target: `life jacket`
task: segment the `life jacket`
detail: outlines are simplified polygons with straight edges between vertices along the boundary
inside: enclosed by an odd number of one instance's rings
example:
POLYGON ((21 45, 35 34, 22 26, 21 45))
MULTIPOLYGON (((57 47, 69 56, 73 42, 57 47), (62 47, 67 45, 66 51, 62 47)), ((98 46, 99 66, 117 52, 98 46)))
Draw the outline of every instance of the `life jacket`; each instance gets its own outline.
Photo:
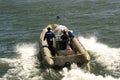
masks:
POLYGON ((47 33, 46 31, 45 37, 47 40, 48 41, 52 41, 53 39, 53 37, 55 37, 54 33, 50 31, 48 31, 47 33))
POLYGON ((68 34, 70 39, 72 39, 74 37, 73 33, 69 31, 68 34))

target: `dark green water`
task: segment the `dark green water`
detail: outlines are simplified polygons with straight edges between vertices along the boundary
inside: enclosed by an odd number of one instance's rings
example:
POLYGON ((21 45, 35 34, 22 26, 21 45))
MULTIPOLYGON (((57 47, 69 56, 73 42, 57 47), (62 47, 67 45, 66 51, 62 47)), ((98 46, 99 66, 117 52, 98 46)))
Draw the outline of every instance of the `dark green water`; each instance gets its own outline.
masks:
POLYGON ((58 72, 54 71, 53 70, 51 75, 49 75, 49 70, 44 70, 38 67, 40 65, 37 61, 36 54, 38 51, 38 47, 39 35, 43 28, 49 24, 56 23, 58 23, 66 26, 70 29, 74 31, 74 35, 75 33, 79 38, 86 48, 86 49, 90 51, 90 55, 92 56, 91 63, 91 74, 89 75, 85 73, 80 73, 88 76, 88 79, 80 77, 75 78, 77 74, 71 75, 71 80, 99 80, 100 77, 101 79, 102 80, 119 80, 120 70, 120 42, 119 44, 120 38, 120 1, 118 0, 71 0, 67 1, 63 0, 0 0, 0 80, 49 80, 47 79, 54 80, 61 80, 61 79, 65 80, 67 79, 65 75, 63 76, 58 72), (55 17, 58 15, 61 17, 60 21, 56 21, 55 17), (107 78, 106 76, 110 76, 112 78, 107 78))

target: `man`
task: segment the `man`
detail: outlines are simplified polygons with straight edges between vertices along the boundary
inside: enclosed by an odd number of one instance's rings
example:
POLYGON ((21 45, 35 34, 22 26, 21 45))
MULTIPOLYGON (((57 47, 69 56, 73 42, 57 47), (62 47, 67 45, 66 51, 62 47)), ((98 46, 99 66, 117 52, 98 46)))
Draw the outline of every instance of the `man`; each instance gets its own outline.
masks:
POLYGON ((66 32, 65 30, 62 31, 63 33, 62 37, 61 35, 62 43, 62 48, 63 50, 66 49, 66 45, 67 46, 69 41, 69 37, 66 32))
POLYGON ((72 31, 70 29, 68 32, 70 43, 70 44, 69 44, 72 49, 73 49, 73 45, 71 44, 73 37, 74 39, 74 35, 72 31))
POLYGON ((66 44, 65 45, 64 47, 63 45, 64 49, 67 49, 67 55, 72 53, 72 50, 70 46, 70 43, 69 36, 70 38, 74 36, 70 34, 72 33, 68 33, 68 35, 64 29, 63 34, 61 37, 62 40, 66 42, 62 44, 66 44))
POLYGON ((62 40, 67 42, 68 44, 69 38, 69 37, 66 32, 67 31, 63 30, 63 35, 61 37, 62 40))
POLYGON ((45 33, 44 40, 46 39, 48 44, 48 47, 52 53, 53 57, 55 55, 56 51, 53 46, 53 38, 55 38, 55 34, 50 30, 52 29, 48 27, 47 30, 49 30, 45 33))
POLYGON ((69 30, 68 33, 70 40, 71 41, 74 37, 72 30, 69 30))
POLYGON ((53 38, 55 38, 55 34, 50 30, 52 29, 48 27, 47 30, 49 30, 45 33, 44 40, 47 39, 48 46, 53 46, 53 38))

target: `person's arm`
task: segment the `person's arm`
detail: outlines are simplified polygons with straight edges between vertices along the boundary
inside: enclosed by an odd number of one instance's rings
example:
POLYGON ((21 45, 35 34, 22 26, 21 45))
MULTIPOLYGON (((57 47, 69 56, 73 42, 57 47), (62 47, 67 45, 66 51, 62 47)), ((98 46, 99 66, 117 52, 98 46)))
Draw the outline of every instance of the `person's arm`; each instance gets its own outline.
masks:
POLYGON ((63 34, 61 37, 62 41, 63 39, 63 34))
POLYGON ((54 33, 53 37, 56 38, 55 34, 54 33))
POLYGON ((54 33, 52 31, 52 35, 55 39, 56 38, 54 33))

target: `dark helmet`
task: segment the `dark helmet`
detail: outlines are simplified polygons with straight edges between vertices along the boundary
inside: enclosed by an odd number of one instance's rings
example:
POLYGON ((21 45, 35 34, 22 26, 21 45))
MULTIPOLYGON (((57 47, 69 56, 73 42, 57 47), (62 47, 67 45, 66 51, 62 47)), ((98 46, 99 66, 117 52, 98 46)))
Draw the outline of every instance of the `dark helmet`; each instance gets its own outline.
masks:
POLYGON ((52 28, 48 27, 47 30, 50 31, 51 29, 52 28))
POLYGON ((66 34, 66 30, 61 31, 65 34, 66 34))

